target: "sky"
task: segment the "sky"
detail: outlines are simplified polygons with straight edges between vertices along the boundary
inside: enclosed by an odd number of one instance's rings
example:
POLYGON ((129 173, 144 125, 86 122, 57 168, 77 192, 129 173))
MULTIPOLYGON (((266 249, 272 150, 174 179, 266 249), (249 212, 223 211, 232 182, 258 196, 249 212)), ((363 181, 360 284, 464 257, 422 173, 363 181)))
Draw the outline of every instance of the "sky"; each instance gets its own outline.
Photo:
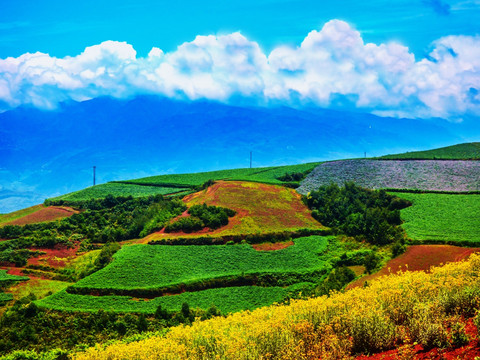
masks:
POLYGON ((70 100, 81 101, 104 95, 122 98, 144 93, 195 100, 202 98, 234 103, 239 97, 257 105, 281 104, 356 109, 380 115, 416 118, 438 117, 453 121, 480 116, 480 0, 377 0, 360 2, 351 0, 295 1, 281 0, 204 1, 86 0, 74 3, 57 0, 4 1, 0 15, 0 110, 5 111, 25 104, 53 110, 60 102, 70 100))

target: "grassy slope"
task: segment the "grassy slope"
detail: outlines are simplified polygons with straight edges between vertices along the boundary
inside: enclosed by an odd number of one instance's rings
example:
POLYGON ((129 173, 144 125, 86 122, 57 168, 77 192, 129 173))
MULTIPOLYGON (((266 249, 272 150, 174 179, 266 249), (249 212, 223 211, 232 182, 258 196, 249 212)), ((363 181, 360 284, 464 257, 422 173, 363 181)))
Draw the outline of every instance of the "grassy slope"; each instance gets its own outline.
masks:
POLYGON ((459 241, 480 242, 480 228, 479 224, 480 214, 480 195, 473 195, 427 194, 395 193, 395 195, 409 200, 413 202, 413 206, 406 208, 401 211, 401 215, 405 222, 403 226, 409 237, 415 240, 433 240, 459 242, 459 241))
POLYGON ((94 186, 75 192, 59 196, 49 200, 58 200, 79 201, 88 200, 92 198, 104 198, 109 194, 116 196, 127 196, 131 195, 134 197, 140 197, 160 194, 164 195, 181 191, 181 189, 168 187, 146 186, 128 184, 114 183, 103 184, 94 186))
POLYGON ((287 294, 287 289, 279 287, 263 287, 247 286, 241 287, 211 289, 195 292, 186 292, 178 295, 157 297, 151 300, 136 299, 126 296, 100 296, 80 295, 70 294, 64 291, 60 292, 36 302, 41 307, 63 311, 95 312, 101 309, 106 311, 123 312, 148 313, 150 314, 155 313, 156 309, 160 305, 169 311, 179 312, 184 302, 189 304, 191 308, 198 308, 206 310, 214 304, 223 314, 245 310, 251 310, 263 306, 267 306, 283 300, 287 294))
POLYGON ((480 159, 480 142, 469 143, 459 144, 441 148, 423 151, 417 151, 404 153, 400 154, 388 155, 380 157, 378 158, 383 159, 469 159, 480 159))
POLYGON ((77 288, 112 289, 154 289, 181 284, 195 283, 225 276, 239 276, 246 274, 295 272, 296 273, 308 273, 331 266, 328 261, 317 255, 327 248, 328 238, 316 236, 295 239, 295 245, 275 252, 257 252, 249 244, 205 246, 166 246, 134 245, 125 247, 115 254, 115 260, 105 268, 79 281, 73 286, 77 288))
POLYGON ((210 179, 215 180, 240 180, 262 182, 272 184, 280 184, 283 182, 276 178, 288 173, 303 172, 311 170, 321 163, 309 163, 304 164, 272 167, 256 168, 232 169, 215 171, 198 173, 163 175, 130 180, 129 182, 141 184, 170 184, 190 186, 196 186, 201 185, 210 179))
POLYGON ((7 274, 7 270, 1 270, 0 268, 0 282, 3 281, 22 281, 30 279, 27 277, 18 276, 14 275, 7 274))
POLYGON ((41 203, 40 205, 36 205, 31 207, 16 211, 11 213, 5 214, 0 214, 0 226, 15 220, 33 213, 43 208, 44 207, 41 203))

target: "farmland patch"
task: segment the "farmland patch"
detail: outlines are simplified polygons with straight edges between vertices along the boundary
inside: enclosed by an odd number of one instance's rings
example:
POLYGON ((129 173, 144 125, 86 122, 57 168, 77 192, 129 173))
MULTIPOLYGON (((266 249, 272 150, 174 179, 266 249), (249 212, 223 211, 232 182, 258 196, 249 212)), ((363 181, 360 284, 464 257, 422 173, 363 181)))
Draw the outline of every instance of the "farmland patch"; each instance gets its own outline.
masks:
POLYGON ((445 242, 462 244, 462 242, 469 244, 480 243, 480 195, 426 194, 400 193, 394 193, 399 197, 404 198, 412 202, 412 206, 401 210, 401 216, 404 221, 403 227, 410 238, 417 242, 445 242))
POLYGON ((3 225, 23 225, 36 223, 43 222, 53 221, 68 217, 79 212, 69 207, 52 206, 44 207, 42 206, 37 210, 24 216, 23 216, 11 221, 3 223, 3 225))
POLYGON ((322 185, 328 185, 333 182, 341 186, 348 181, 352 181, 360 186, 372 189, 413 189, 433 191, 446 191, 457 192, 480 191, 480 161, 408 160, 342 160, 323 163, 318 166, 301 182, 301 186, 297 190, 304 195, 322 185))
POLYGON ((362 286, 366 281, 369 282, 381 276, 392 274, 396 274, 402 271, 428 271, 433 266, 440 266, 450 262, 455 262, 463 260, 467 258, 473 253, 479 252, 480 248, 468 248, 446 245, 413 245, 408 248, 406 252, 396 258, 389 260, 385 266, 381 270, 374 274, 363 277, 350 284, 347 288, 349 289, 355 287, 362 286))

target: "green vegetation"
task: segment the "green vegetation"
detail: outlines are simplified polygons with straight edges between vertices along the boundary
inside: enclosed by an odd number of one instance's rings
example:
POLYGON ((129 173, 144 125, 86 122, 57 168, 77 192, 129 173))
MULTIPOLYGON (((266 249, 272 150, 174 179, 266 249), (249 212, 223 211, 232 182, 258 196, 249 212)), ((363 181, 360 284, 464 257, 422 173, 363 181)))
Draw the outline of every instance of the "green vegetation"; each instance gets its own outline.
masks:
POLYGON ((126 296, 98 296, 70 294, 63 291, 36 302, 39 307, 63 311, 95 312, 101 309, 106 311, 144 313, 153 314, 160 305, 169 312, 179 312, 183 303, 188 303, 191 308, 197 308, 208 310, 213 304, 224 314, 246 310, 250 310, 284 300, 288 292, 287 288, 277 287, 244 286, 240 287, 219 288, 193 292, 187 292, 172 296, 161 296, 150 300, 136 299, 126 296))
POLYGON ((196 187, 201 185, 210 180, 236 180, 260 182, 271 184, 281 184, 292 180, 283 181, 279 179, 287 173, 307 173, 321 163, 308 163, 306 164, 292 165, 273 167, 235 169, 223 170, 199 173, 183 174, 161 175, 131 180, 124 182, 131 184, 162 185, 172 185, 190 187, 196 187))
POLYGON ((408 200, 412 202, 412 206, 401 211, 401 216, 404 221, 402 226, 405 230, 409 238, 413 239, 417 243, 449 243, 458 245, 463 243, 467 245, 472 244, 476 246, 480 243, 480 227, 478 226, 480 217, 480 195, 444 194, 435 194, 395 193, 395 195, 408 200))
POLYGON ((55 222, 30 224, 23 226, 6 225, 0 228, 0 238, 11 240, 0 242, 0 263, 13 263, 17 266, 24 266, 29 258, 37 253, 26 249, 30 247, 52 248, 58 244, 70 246, 79 241, 83 241, 83 247, 88 248, 91 243, 102 243, 132 239, 164 227, 169 220, 183 212, 187 208, 182 201, 176 199, 170 200, 164 199, 162 195, 157 195, 143 198, 123 197, 115 197, 108 195, 103 199, 91 199, 83 202, 67 203, 87 210, 55 222))
MULTIPOLYGON (((225 245, 172 246, 140 245, 126 246, 116 253, 113 262, 105 268, 81 280, 70 288, 68 292, 85 293, 97 291, 103 294, 150 296, 157 296, 167 292, 176 292, 189 287, 197 290, 216 287, 220 284, 231 283, 249 285, 255 280, 257 283, 262 282, 268 285, 287 285, 322 275, 332 268, 330 262, 332 254, 322 254, 327 249, 329 238, 317 236, 295 239, 295 245, 282 250, 271 252, 261 252, 254 250, 249 244, 225 245)), ((329 241, 336 241, 332 237, 329 241)))
POLYGON ((6 303, 12 300, 13 300, 13 295, 9 293, 5 293, 0 291, 0 306, 2 306, 6 303))
POLYGON ((436 149, 424 151, 416 151, 399 154, 389 155, 379 157, 379 159, 426 159, 432 160, 437 159, 456 160, 470 160, 474 159, 476 160, 480 159, 480 142, 474 142, 472 143, 467 143, 454 145, 436 149))
POLYGON ((212 230, 219 228, 228 224, 228 218, 237 215, 235 211, 230 209, 216 206, 207 206, 205 203, 201 205, 194 205, 188 209, 188 213, 191 216, 181 218, 174 222, 168 224, 165 229, 165 232, 171 232, 180 231, 189 232, 201 230, 206 227, 212 230))
POLYGON ((312 191, 305 198, 306 203, 312 210, 312 216, 322 223, 348 235, 365 240, 374 245, 384 245, 404 239, 400 226, 401 222, 399 210, 411 205, 408 201, 399 198, 388 194, 384 190, 375 191, 362 188, 348 181, 342 188, 335 184, 320 187, 317 191, 312 191))
POLYGON ((183 190, 178 188, 154 186, 147 186, 119 183, 112 183, 114 182, 93 186, 82 190, 49 199, 47 202, 57 202, 60 200, 75 202, 80 201, 86 201, 90 199, 100 199, 104 198, 108 195, 111 195, 115 197, 125 196, 139 197, 143 197, 155 195, 164 195, 178 192, 183 190))
POLYGON ((2 287, 2 283, 7 282, 24 281, 29 279, 28 277, 13 275, 8 274, 7 271, 8 270, 1 270, 0 268, 0 288, 2 287))

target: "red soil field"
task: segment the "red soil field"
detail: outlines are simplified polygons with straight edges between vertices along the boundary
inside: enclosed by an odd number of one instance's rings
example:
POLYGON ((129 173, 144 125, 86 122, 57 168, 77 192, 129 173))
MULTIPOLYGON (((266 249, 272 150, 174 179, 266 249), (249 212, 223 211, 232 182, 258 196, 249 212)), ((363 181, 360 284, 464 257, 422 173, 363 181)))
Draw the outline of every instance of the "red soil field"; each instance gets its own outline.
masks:
POLYGON ((465 322, 465 331, 470 340, 468 344, 464 346, 456 348, 435 348, 428 350, 423 349, 422 345, 415 345, 409 344, 401 346, 396 349, 368 356, 364 356, 364 355, 356 357, 356 360, 390 360, 403 359, 426 360, 442 359, 443 360, 460 360, 458 359, 473 360, 480 356, 480 343, 478 339, 477 329, 471 318, 465 322))
POLYGON ((65 218, 79 212, 69 207, 48 206, 50 207, 44 207, 32 213, 12 221, 4 224, 5 225, 23 225, 41 222, 53 221, 59 219, 65 218))
POLYGON ((37 265, 48 266, 54 268, 62 268, 66 266, 69 262, 75 258, 79 245, 72 248, 68 248, 64 246, 56 244, 53 249, 35 248, 37 250, 46 253, 37 257, 29 259, 27 265, 37 265))
POLYGON ((294 245, 294 241, 286 241, 288 242, 268 243, 256 244, 252 245, 253 248, 258 251, 272 251, 284 249, 289 247, 290 246, 294 245))
POLYGON ((207 189, 184 197, 183 201, 189 206, 206 203, 206 204, 230 208, 238 213, 230 219, 228 225, 212 231, 205 228, 198 232, 187 234, 179 232, 167 234, 163 232, 157 232, 148 236, 142 242, 164 238, 187 237, 193 237, 205 234, 218 236, 227 235, 281 232, 287 230, 293 230, 302 228, 321 229, 325 228, 312 217, 310 211, 303 203, 300 195, 293 190, 280 186, 238 181, 218 181, 207 189))
POLYGON ((362 277, 346 287, 348 289, 363 285, 365 281, 370 281, 378 277, 385 275, 394 274, 403 271, 428 271, 433 266, 439 266, 448 262, 454 262, 466 259, 471 253, 480 252, 480 248, 468 248, 446 245, 414 245, 409 247, 405 253, 389 261, 384 268, 374 274, 362 277))

